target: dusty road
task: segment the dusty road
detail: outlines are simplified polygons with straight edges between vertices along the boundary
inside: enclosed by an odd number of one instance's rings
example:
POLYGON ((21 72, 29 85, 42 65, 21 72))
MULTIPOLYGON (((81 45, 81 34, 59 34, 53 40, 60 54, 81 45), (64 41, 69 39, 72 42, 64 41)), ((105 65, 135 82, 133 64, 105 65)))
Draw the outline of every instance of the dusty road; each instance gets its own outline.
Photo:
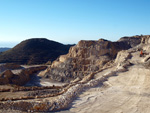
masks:
MULTIPOLYGON (((67 110, 66 111, 72 113, 150 113, 150 69, 146 69, 140 62, 136 61, 136 59, 142 59, 135 57, 134 56, 131 60, 137 63, 134 65, 129 67, 128 71, 120 73, 117 74, 117 76, 113 76, 111 77, 101 85, 94 88, 91 88, 83 92, 72 104, 71 109, 67 110)), ((99 76, 104 73, 98 73, 99 76)), ((61 113, 65 113, 65 111, 64 111, 61 113)))

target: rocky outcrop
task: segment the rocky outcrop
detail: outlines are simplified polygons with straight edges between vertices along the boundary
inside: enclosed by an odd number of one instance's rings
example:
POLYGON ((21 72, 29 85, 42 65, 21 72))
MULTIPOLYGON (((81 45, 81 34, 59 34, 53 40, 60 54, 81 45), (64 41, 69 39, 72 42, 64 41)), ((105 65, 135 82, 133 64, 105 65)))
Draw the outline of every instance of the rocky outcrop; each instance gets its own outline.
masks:
POLYGON ((28 81, 29 83, 30 77, 31 76, 34 74, 47 68, 47 66, 40 66, 38 67, 33 67, 25 69, 22 70, 21 73, 20 73, 16 76, 17 77, 12 79, 12 84, 21 85, 25 85, 28 81))
POLYGON ((140 37, 142 38, 141 43, 145 44, 149 44, 150 42, 150 35, 145 35, 140 37))
POLYGON ((118 42, 119 42, 129 47, 134 47, 141 43, 142 39, 144 36, 140 36, 136 35, 138 36, 127 37, 123 37, 118 40, 118 42))
POLYGON ((23 70, 19 73, 17 74, 12 73, 12 71, 10 70, 6 70, 2 73, 0 75, 0 85, 8 84, 23 85, 27 83, 30 79, 31 76, 39 71, 43 70, 47 68, 47 66, 40 66, 38 67, 33 67, 25 69, 21 69, 23 70))
POLYGON ((126 51, 120 51, 120 53, 119 51, 115 60, 115 63, 118 64, 122 63, 128 61, 126 60, 132 57, 132 56, 130 52, 126 51))
POLYGON ((45 74, 46 77, 50 77, 52 79, 63 82, 68 82, 72 80, 78 78, 76 77, 82 78, 87 75, 98 70, 104 66, 104 64, 111 60, 113 60, 116 56, 119 51, 128 49, 140 43, 140 38, 133 37, 131 40, 127 41, 128 39, 123 40, 123 39, 117 42, 113 42, 102 39, 101 39, 97 41, 81 41, 75 46, 71 48, 70 49, 68 54, 66 55, 61 56, 56 60, 53 62, 50 68, 48 68, 45 74), (133 44, 134 41, 138 42, 135 44, 133 44))

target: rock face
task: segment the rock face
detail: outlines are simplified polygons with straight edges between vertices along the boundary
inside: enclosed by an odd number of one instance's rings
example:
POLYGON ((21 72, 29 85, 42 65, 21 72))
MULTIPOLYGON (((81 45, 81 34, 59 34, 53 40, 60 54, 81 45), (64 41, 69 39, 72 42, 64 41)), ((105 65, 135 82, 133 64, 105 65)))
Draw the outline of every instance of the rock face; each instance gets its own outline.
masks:
POLYGON ((118 40, 118 42, 120 42, 125 43, 123 44, 129 47, 134 47, 139 44, 140 44, 144 37, 145 38, 147 36, 140 36, 136 35, 138 36, 127 37, 123 37, 118 40))
POLYGON ((82 78, 87 75, 98 70, 104 66, 104 64, 105 64, 116 57, 117 53, 121 50, 125 50, 137 45, 137 44, 141 43, 141 38, 133 37, 133 38, 129 40, 125 38, 117 42, 113 42, 102 39, 101 39, 97 41, 81 41, 75 46, 70 48, 69 52, 67 55, 63 55, 53 62, 50 68, 48 68, 45 74, 46 77, 50 77, 50 79, 52 79, 63 82, 68 82, 72 80, 72 79, 76 79, 77 77, 82 78), (133 42, 136 42, 134 45, 133 42))
POLYGON ((150 35, 145 35, 140 37, 142 38, 141 43, 145 44, 149 44, 150 42, 150 35))
POLYGON ((43 38, 34 38, 32 39, 31 39, 23 41, 17 45, 13 48, 7 51, 0 54, 0 63, 9 63, 26 64, 41 64, 45 63, 49 60, 50 61, 54 61, 59 56, 65 54, 67 54, 69 49, 72 45, 64 45, 60 43, 43 38))

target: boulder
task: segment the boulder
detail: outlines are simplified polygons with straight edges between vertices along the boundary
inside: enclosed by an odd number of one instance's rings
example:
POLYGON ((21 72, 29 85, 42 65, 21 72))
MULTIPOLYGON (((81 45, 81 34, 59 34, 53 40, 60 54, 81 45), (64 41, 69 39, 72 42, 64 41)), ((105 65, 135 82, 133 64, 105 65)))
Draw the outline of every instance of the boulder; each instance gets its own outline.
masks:
POLYGON ((126 61, 132 57, 131 53, 127 51, 123 50, 119 52, 118 52, 117 56, 115 60, 116 65, 117 64, 120 64, 126 61))

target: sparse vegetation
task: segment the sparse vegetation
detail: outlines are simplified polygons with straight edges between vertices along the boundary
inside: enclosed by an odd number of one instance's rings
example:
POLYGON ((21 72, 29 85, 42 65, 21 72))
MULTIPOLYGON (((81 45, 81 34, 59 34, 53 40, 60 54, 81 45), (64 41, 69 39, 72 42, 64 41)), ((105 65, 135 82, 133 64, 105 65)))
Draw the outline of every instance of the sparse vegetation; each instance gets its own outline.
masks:
POLYGON ((59 56, 68 53, 68 51, 71 46, 72 45, 64 45, 60 43, 53 41, 47 40, 49 39, 39 38, 36 38, 32 39, 26 40, 17 45, 13 48, 7 51, 0 54, 0 63, 9 63, 26 64, 41 64, 45 63, 49 61, 53 61, 59 56))

